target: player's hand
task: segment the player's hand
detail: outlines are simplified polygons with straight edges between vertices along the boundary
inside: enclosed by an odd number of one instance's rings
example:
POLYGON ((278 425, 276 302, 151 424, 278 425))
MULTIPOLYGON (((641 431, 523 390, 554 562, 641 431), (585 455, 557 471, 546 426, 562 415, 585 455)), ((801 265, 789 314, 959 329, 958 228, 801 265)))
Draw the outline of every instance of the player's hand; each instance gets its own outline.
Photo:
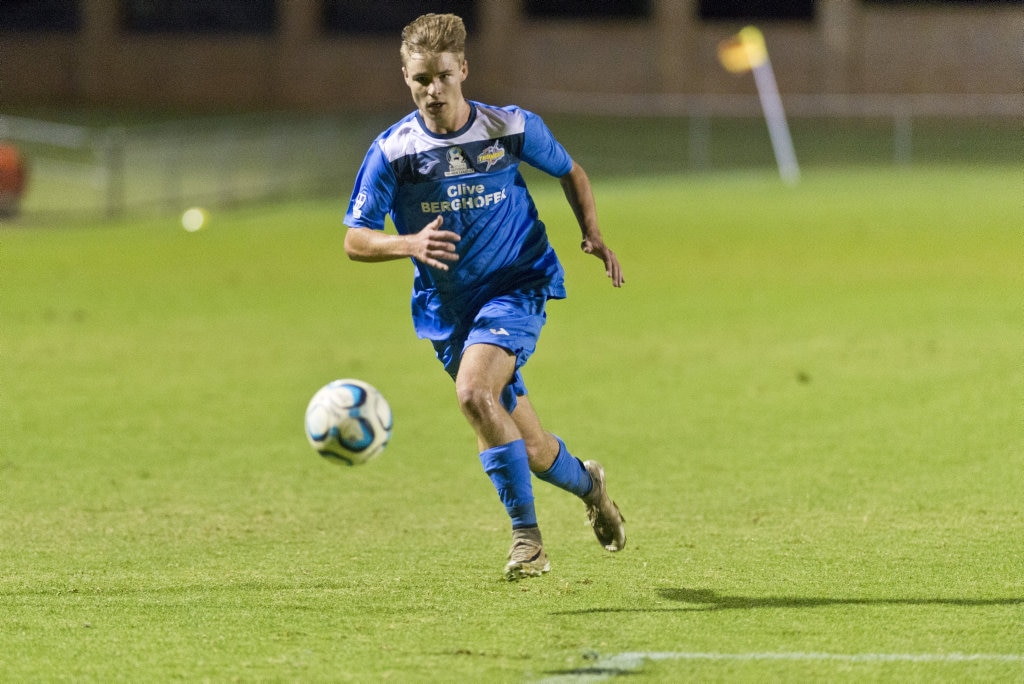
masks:
POLYGON ((445 271, 449 270, 449 264, 458 260, 459 256, 456 252, 456 244, 461 238, 457 233, 440 229, 443 222, 443 217, 439 215, 419 232, 409 236, 412 257, 429 266, 445 271))
POLYGON ((621 287, 625 282, 620 264, 614 252, 600 239, 587 238, 582 241, 581 246, 582 251, 587 254, 592 254, 603 260, 606 270, 606 274, 611 280, 614 287, 621 287))

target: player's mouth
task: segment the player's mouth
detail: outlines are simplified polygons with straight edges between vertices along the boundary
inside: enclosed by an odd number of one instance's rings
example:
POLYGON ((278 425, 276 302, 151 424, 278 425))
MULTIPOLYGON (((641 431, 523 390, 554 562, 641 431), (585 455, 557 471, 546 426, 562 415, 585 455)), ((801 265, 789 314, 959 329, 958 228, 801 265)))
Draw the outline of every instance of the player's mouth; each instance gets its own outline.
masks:
POLYGON ((434 101, 427 104, 427 110, 432 114, 436 115, 443 111, 445 107, 445 102, 434 101))

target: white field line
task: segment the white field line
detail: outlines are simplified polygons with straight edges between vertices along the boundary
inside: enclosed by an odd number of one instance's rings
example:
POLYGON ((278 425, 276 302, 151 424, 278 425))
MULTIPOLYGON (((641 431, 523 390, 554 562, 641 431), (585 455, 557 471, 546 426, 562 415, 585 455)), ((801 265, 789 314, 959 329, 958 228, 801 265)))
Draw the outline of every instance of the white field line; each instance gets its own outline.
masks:
POLYGON ((640 669, 646 661, 680 660, 703 661, 828 661, 862 663, 897 662, 932 663, 994 662, 1001 663, 1024 663, 1024 654, 964 653, 913 654, 909 653, 877 653, 847 654, 816 652, 762 652, 740 653, 690 652, 627 652, 598 658, 576 672, 558 675, 540 680, 540 684, 552 684, 592 682, 604 681, 620 674, 627 674, 640 669))

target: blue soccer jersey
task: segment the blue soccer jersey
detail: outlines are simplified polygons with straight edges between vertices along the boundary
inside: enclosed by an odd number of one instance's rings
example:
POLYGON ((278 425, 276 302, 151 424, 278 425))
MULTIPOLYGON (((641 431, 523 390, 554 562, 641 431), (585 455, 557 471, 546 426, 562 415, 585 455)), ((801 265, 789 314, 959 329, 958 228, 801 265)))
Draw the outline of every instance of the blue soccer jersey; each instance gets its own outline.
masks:
POLYGON ((448 272, 415 261, 416 271, 413 288, 412 314, 418 336, 439 341, 448 337, 457 326, 490 299, 519 290, 539 292, 550 298, 565 298, 564 274, 518 168, 521 161, 559 178, 572 169, 572 159, 537 115, 517 107, 493 107, 472 101, 469 121, 461 130, 447 135, 431 134, 415 111, 382 133, 372 144, 360 169, 344 221, 347 226, 383 230, 389 214, 399 234, 416 233, 440 214, 443 218, 442 229, 458 233, 462 240, 455 245, 460 260, 451 263, 448 272))

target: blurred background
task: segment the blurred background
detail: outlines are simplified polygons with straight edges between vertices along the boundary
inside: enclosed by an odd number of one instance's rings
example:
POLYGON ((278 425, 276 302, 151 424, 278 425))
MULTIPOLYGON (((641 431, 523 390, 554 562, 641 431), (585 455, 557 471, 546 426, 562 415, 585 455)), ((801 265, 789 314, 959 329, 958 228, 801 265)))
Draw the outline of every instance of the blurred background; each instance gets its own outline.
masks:
POLYGON ((423 12, 457 12, 469 28, 467 96, 496 104, 514 103, 539 112, 591 174, 695 173, 774 164, 752 75, 727 73, 718 61, 717 46, 748 24, 761 28, 801 164, 1019 163, 1024 153, 1024 2, 1020 0, 139 0, 0 0, 0 192, 6 220, 32 224, 135 212, 176 212, 193 205, 216 206, 310 196, 334 196, 347 201, 352 177, 374 134, 413 107, 400 74, 399 34, 404 24, 423 12))

